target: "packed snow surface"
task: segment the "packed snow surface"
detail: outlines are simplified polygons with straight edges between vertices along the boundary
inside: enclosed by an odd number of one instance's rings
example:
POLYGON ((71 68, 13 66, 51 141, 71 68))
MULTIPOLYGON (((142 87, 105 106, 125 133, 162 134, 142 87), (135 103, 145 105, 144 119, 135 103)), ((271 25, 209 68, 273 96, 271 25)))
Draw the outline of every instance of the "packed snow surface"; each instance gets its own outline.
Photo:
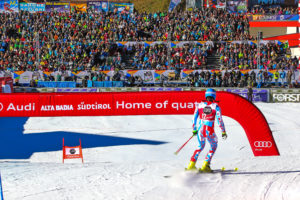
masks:
MULTIPOLYGON (((245 133, 242 127, 234 120, 227 117, 223 117, 228 135, 227 141, 221 139, 219 126, 214 127, 219 137, 218 149, 211 163, 212 169, 219 169, 223 167, 228 170, 238 168, 237 172, 227 173, 199 174, 183 171, 188 164, 193 152, 199 145, 195 137, 176 156, 174 152, 192 135, 192 115, 131 116, 89 117, 57 117, 29 118, 21 125, 23 134, 27 136, 59 134, 81 134, 83 148, 84 164, 79 160, 68 160, 62 165, 62 150, 39 150, 26 159, 2 159, 0 163, 4 199, 11 200, 119 200, 142 200, 146 199, 153 200, 230 200, 234 199, 253 200, 300 200, 300 104, 274 104, 258 103, 256 104, 265 116, 269 124, 281 155, 270 157, 254 157, 245 133), (84 135, 90 135, 95 138, 100 137, 92 141, 85 139, 84 135)), ((209 147, 207 142, 206 147, 199 157, 197 168, 201 165, 209 147)), ((40 142, 37 138, 35 144, 47 143, 46 139, 40 142)), ((1 126, 9 126, 9 124, 1 124, 1 126)), ((57 144, 61 146, 61 139, 57 144)), ((11 141, 12 147, 15 142, 11 141)))

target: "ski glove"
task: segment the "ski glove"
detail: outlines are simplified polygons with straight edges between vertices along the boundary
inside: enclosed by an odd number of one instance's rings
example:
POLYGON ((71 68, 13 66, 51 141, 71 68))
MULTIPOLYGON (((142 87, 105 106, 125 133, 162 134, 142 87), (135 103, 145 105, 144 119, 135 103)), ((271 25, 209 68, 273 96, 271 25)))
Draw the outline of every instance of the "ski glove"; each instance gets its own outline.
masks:
POLYGON ((192 134, 193 132, 193 136, 196 136, 198 131, 197 130, 193 130, 192 134))
POLYGON ((226 132, 223 132, 222 135, 222 139, 225 140, 227 139, 227 135, 226 132))

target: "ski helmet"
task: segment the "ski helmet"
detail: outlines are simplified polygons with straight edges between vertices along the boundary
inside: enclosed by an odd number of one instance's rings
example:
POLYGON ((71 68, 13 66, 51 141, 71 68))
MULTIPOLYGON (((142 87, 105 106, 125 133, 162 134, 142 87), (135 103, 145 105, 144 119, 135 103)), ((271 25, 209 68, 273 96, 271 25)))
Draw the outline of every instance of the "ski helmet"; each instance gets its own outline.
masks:
POLYGON ((216 98, 216 91, 213 89, 210 88, 206 90, 205 94, 205 98, 209 97, 213 97, 214 101, 216 98))

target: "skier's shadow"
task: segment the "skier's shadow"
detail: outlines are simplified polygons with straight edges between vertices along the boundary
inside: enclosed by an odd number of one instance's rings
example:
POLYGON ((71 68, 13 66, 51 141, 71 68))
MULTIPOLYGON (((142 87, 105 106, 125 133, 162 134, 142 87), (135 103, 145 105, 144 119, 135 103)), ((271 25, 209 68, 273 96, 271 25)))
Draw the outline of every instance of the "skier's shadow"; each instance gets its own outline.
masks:
POLYGON ((38 152, 42 152, 55 151, 62 150, 62 138, 65 138, 65 146, 79 146, 79 139, 81 139, 83 148, 104 147, 110 146, 125 145, 134 145, 139 144, 158 145, 166 143, 162 141, 145 140, 141 139, 128 138, 122 137, 106 136, 90 134, 81 133, 63 132, 37 133, 31 134, 23 134, 24 129, 23 127, 28 118, 24 117, 9 117, 5 118, 0 118, 0 159, 28 159, 33 153, 38 152))

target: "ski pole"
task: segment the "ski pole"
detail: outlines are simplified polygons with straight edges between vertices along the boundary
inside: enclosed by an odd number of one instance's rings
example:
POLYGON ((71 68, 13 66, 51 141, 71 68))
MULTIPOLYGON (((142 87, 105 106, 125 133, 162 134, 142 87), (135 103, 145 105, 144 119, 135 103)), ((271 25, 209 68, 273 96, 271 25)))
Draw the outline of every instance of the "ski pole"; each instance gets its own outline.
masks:
POLYGON ((177 155, 186 144, 195 136, 193 134, 181 147, 173 154, 177 155))

